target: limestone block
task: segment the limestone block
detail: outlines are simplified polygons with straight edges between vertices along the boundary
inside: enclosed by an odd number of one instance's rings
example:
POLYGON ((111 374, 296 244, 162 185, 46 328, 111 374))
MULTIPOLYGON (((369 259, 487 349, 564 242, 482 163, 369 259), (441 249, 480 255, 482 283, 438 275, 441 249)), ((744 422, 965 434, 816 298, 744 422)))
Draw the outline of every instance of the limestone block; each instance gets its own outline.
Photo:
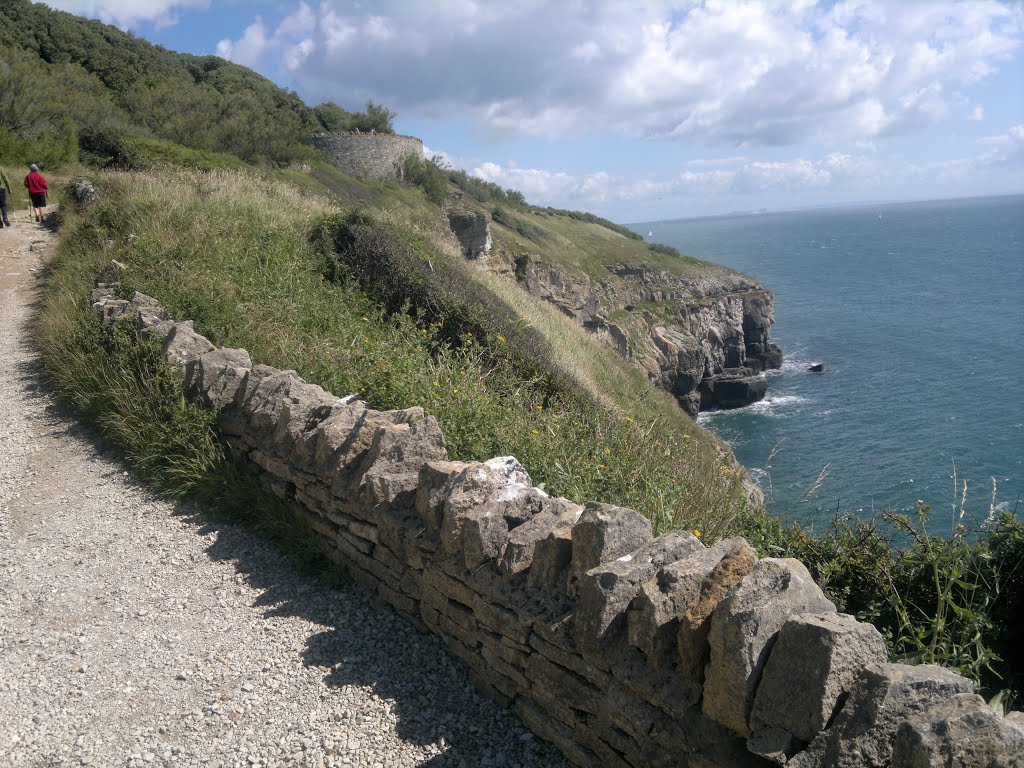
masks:
POLYGON ((356 513, 356 507, 362 509, 363 505, 358 503, 362 474, 369 468, 366 459, 372 447, 379 428, 383 426, 414 423, 423 418, 423 411, 419 408, 383 412, 370 409, 361 410, 347 437, 332 457, 331 486, 332 495, 338 499, 349 503, 351 512, 356 513))
POLYGON ((892 768, 945 768, 950 765, 959 768, 1024 768, 1024 729, 1017 726, 1012 718, 1003 718, 978 695, 965 693, 957 695, 911 717, 900 725, 893 743, 892 768))
POLYGON ((533 560, 528 573, 527 582, 528 589, 536 591, 550 590, 561 596, 565 596, 567 585, 567 579, 572 557, 572 537, 573 525, 578 521, 583 509, 580 505, 563 498, 547 499, 544 511, 553 513, 558 522, 542 537, 537 539, 534 549, 533 560))
POLYGON ((279 453, 292 454, 305 443, 305 437, 331 415, 338 398, 323 388, 309 383, 294 373, 274 394, 264 405, 259 415, 267 414, 272 421, 275 410, 279 410, 271 440, 279 453))
POLYGON ((629 643, 642 651, 651 665, 657 667, 673 666, 677 653, 677 641, 681 619, 697 602, 703 586, 715 567, 741 543, 742 539, 729 539, 716 543, 713 547, 696 551, 693 555, 662 567, 652 578, 643 584, 627 615, 629 643))
POLYGON ((480 464, 472 464, 453 478, 447 488, 448 492, 442 506, 441 542, 443 550, 449 554, 465 551, 463 532, 467 519, 492 517, 492 533, 495 526, 499 531, 503 520, 508 530, 524 522, 539 510, 539 492, 533 487, 528 475, 516 459, 509 457, 502 457, 480 464))
POLYGON ((175 325, 174 321, 169 319, 163 320, 158 320, 147 325, 151 317, 141 313, 136 319, 136 327, 138 332, 141 337, 149 337, 157 339, 162 343, 175 325))
MULTIPOLYGON (((882 663, 888 659, 885 644, 878 629, 847 614, 819 613, 792 616, 782 627, 771 651, 755 696, 750 721, 753 741, 761 730, 777 730, 803 743, 809 742, 830 722, 840 696, 849 690, 860 671, 870 664, 882 663)), ((781 750, 790 755, 796 748, 788 745, 781 750)))
POLYGON ((506 576, 514 577, 529 569, 533 563, 538 543, 558 532, 559 536, 571 536, 570 529, 578 518, 582 508, 567 500, 539 496, 539 513, 512 531, 497 569, 506 576))
POLYGON ((709 637, 710 657, 705 674, 703 710, 708 716, 742 736, 750 736, 748 721, 757 685, 772 645, 781 627, 790 616, 800 613, 821 612, 835 612, 835 606, 824 595, 803 564, 794 559, 769 559, 760 560, 749 575, 721 602, 712 619, 709 637))
POLYGON ((194 331, 192 321, 176 322, 164 340, 162 352, 164 357, 172 364, 181 366, 205 353, 212 351, 215 347, 208 339, 194 331))
POLYGON ((365 403, 350 396, 336 401, 330 414, 296 444, 295 451, 297 458, 305 462, 311 472, 321 478, 324 483, 329 485, 340 467, 347 465, 351 459, 353 438, 359 426, 363 424, 368 409, 365 403))
POLYGON ((725 597, 756 565, 758 558, 752 547, 743 539, 733 539, 729 548, 709 574, 703 579, 697 599, 681 619, 677 636, 678 670, 683 676, 696 683, 702 683, 709 654, 708 637, 714 612, 725 597))
POLYGON ((414 511, 405 509, 384 508, 378 516, 378 534, 380 543, 387 547, 406 564, 414 568, 422 569, 425 564, 422 550, 416 545, 416 541, 425 531, 422 521, 414 511))
POLYGON ((587 504, 573 532, 573 558, 571 569, 574 580, 603 563, 612 561, 642 547, 653 539, 651 522, 631 509, 591 502, 587 504))
POLYGON ((186 395, 209 409, 218 410, 232 403, 238 390, 243 384, 246 374, 252 367, 252 362, 247 351, 243 349, 221 348, 204 354, 185 364, 184 388, 186 395))
POLYGON ((360 497, 369 508, 384 504, 413 508, 420 470, 424 463, 431 461, 445 461, 448 457, 444 437, 434 417, 429 416, 413 424, 397 424, 378 427, 372 444, 364 461, 365 470, 360 481, 360 497), (400 497, 406 500, 399 504, 400 497))
POLYGON ((441 526, 444 502, 450 492, 450 484, 454 478, 470 466, 467 462, 431 461, 420 467, 415 505, 415 509, 431 533, 439 533, 441 526))
MULTIPOLYGON (((575 619, 575 637, 581 645, 594 647, 626 625, 626 609, 639 592, 640 586, 654 575, 662 566, 689 556, 703 549, 703 544, 689 531, 674 531, 650 542, 632 553, 623 555, 616 560, 591 569, 580 578, 577 587, 578 606, 575 619)), ((574 534, 580 528, 577 524, 574 534)))
POLYGON ((936 704, 962 693, 971 693, 973 688, 971 681, 943 668, 930 665, 911 665, 887 663, 866 667, 855 681, 848 698, 829 729, 819 734, 804 752, 797 755, 787 764, 795 768, 888 768, 891 763, 895 736, 903 722, 927 710, 936 704))

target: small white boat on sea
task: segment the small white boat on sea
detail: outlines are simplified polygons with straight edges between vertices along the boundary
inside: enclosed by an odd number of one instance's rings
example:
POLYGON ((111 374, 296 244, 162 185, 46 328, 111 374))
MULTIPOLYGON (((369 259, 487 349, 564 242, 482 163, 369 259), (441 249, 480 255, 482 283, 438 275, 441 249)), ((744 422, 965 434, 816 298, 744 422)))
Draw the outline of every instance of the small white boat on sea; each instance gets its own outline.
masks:
POLYGON ((653 235, 653 231, 648 230, 650 231, 647 233, 647 237, 652 237, 653 235))

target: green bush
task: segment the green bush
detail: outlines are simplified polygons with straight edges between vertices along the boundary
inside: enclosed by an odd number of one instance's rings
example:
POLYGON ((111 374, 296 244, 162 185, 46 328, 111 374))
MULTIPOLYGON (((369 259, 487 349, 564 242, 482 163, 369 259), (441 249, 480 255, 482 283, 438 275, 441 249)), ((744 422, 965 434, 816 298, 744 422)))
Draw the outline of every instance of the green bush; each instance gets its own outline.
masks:
POLYGON ((812 536, 797 526, 789 527, 770 521, 759 530, 744 532, 764 555, 800 558, 837 607, 877 626, 884 635, 893 658, 909 662, 939 664, 956 670, 975 681, 981 690, 990 695, 1005 688, 1014 696, 1024 690, 1020 616, 1024 614, 1024 525, 1014 514, 990 515, 984 528, 969 532, 959 521, 945 537, 930 532, 931 508, 918 500, 913 517, 884 511, 878 521, 835 517, 828 532, 812 536))
POLYGON ((434 159, 427 161, 415 154, 409 154, 404 158, 402 166, 402 176, 404 180, 422 188, 430 201, 438 205, 442 204, 450 196, 450 188, 445 172, 434 159))

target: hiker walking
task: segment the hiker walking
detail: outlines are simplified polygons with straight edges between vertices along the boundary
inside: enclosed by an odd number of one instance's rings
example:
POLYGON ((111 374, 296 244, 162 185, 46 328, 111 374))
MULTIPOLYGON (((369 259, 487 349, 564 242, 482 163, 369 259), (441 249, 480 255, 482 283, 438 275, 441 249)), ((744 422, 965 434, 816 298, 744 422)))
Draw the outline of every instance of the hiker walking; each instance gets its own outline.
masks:
POLYGON ((13 190, 9 179, 4 168, 0 165, 0 229, 4 226, 10 227, 11 223, 8 217, 8 195, 13 199, 13 190))
POLYGON ((45 221, 46 195, 48 188, 46 180, 39 172, 39 167, 34 163, 29 166, 30 172, 26 176, 24 182, 24 186, 28 189, 35 215, 35 221, 40 222, 45 221))

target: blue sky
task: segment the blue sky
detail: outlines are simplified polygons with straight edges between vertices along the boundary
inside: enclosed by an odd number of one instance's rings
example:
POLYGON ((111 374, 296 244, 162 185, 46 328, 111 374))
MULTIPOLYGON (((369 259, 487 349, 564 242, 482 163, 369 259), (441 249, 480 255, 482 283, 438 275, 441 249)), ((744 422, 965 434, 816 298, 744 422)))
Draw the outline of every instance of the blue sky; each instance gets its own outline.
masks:
POLYGON ((500 0, 330 0, 321 3, 256 0, 49 0, 50 6, 102 19, 173 50, 220 55, 253 68, 313 104, 329 100, 357 110, 370 98, 397 111, 396 130, 421 137, 430 151, 480 177, 519 189, 534 203, 593 211, 619 221, 642 221, 764 209, 1024 192, 1024 7, 1020 2, 912 0, 881 2, 740 2, 500 0))

